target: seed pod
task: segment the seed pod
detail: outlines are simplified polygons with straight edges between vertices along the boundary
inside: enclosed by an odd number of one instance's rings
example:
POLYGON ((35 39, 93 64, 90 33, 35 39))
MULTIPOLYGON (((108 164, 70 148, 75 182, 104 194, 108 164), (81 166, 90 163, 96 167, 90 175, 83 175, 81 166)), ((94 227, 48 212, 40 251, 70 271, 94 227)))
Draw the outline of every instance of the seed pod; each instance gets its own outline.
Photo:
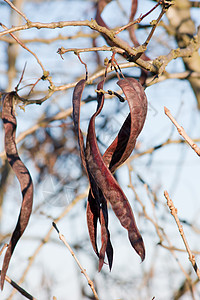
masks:
MULTIPOLYGON (((75 110, 74 116, 75 127, 78 134, 81 156, 87 173, 91 188, 89 194, 87 208, 87 221, 90 238, 93 248, 99 259, 99 272, 104 264, 105 253, 107 254, 110 270, 112 266, 113 254, 113 249, 110 240, 110 234, 108 228, 108 221, 107 202, 110 202, 112 208, 121 224, 128 232, 128 236, 132 246, 140 256, 143 261, 145 257, 145 250, 143 240, 137 227, 131 207, 125 195, 113 175, 113 174, 120 165, 125 162, 132 152, 135 146, 136 140, 142 129, 145 121, 147 110, 147 100, 143 88, 139 82, 133 78, 118 80, 118 84, 123 91, 129 104, 130 112, 123 124, 117 136, 102 156, 99 150, 95 130, 95 120, 102 110, 104 102, 104 97, 102 93, 97 93, 97 100, 98 102, 96 111, 91 118, 89 123, 86 144, 85 148, 83 141, 80 143, 80 99, 83 91, 76 86, 75 91, 79 91, 78 95, 79 101, 73 101, 75 110), (101 227, 101 248, 99 253, 96 240, 97 230, 97 223, 99 219, 101 227)), ((97 90, 103 89, 104 80, 98 84, 97 90)))
POLYGON ((14 111, 13 104, 15 95, 14 91, 6 94, 3 99, 2 118, 4 126, 5 132, 5 149, 8 161, 14 172, 20 184, 21 188, 22 198, 23 198, 20 212, 15 230, 14 230, 5 255, 1 275, 1 289, 3 289, 6 274, 9 264, 12 255, 14 250, 17 243, 21 237, 28 224, 32 209, 33 197, 33 185, 31 177, 29 172, 20 158, 18 154, 16 146, 15 135, 17 124, 14 111))

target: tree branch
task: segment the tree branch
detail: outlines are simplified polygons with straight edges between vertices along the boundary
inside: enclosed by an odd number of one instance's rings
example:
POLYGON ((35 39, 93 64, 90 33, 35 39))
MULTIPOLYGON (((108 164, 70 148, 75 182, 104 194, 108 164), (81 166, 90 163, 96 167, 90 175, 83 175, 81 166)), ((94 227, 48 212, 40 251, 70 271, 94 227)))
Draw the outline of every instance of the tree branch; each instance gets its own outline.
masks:
MULTIPOLYGON (((18 283, 19 284, 23 283, 23 282, 25 279, 28 272, 36 258, 42 248, 49 240, 51 236, 52 230, 53 232, 53 228, 51 225, 51 227, 41 242, 35 250, 32 256, 29 258, 28 263, 28 264, 21 277, 18 283)), ((55 224, 56 223, 58 222, 67 215, 70 210, 81 200, 85 198, 88 194, 89 189, 87 188, 84 192, 76 196, 73 200, 61 213, 58 217, 54 219, 55 224)), ((11 300, 13 297, 15 293, 15 291, 13 291, 9 297, 9 300, 11 300)))
MULTIPOLYGON (((36 298, 31 295, 25 290, 12 280, 6 275, 5 278, 6 281, 12 285, 15 290, 16 290, 21 294, 28 299, 32 300, 36 300, 36 298)), ((0 271, 0 276, 1 274, 1 269, 0 271)))
POLYGON ((167 201, 167 204, 171 212, 171 213, 175 220, 179 230, 180 234, 185 246, 189 256, 189 259, 200 281, 200 271, 196 263, 195 257, 192 253, 188 244, 186 237, 184 233, 183 228, 180 222, 177 214, 177 210, 174 205, 172 200, 171 200, 167 191, 164 191, 164 195, 167 201))
POLYGON ((65 235, 62 235, 58 229, 58 228, 55 222, 52 223, 52 224, 54 228, 55 228, 59 235, 60 240, 63 242, 68 249, 75 260, 80 269, 82 274, 84 274, 84 276, 85 276, 92 291, 96 300, 99 300, 99 298, 96 291, 94 287, 94 283, 93 282, 89 277, 86 271, 82 266, 75 254, 71 247, 70 246, 67 242, 64 236, 65 235))
POLYGON ((175 119, 171 114, 170 110, 165 107, 164 106, 165 113, 176 127, 178 132, 186 141, 196 153, 199 157, 200 155, 200 149, 194 142, 186 133, 183 127, 179 125, 177 121, 175 119))

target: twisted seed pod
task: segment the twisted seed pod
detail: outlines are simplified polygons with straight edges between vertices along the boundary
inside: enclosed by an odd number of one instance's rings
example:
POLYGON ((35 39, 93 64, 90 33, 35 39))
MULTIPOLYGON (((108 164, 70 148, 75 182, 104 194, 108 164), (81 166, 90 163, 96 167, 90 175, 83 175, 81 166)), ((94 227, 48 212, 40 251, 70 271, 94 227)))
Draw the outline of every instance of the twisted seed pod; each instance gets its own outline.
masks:
POLYGON ((123 227, 127 229, 130 242, 133 247, 140 256, 143 261, 145 256, 145 251, 143 241, 136 224, 132 210, 130 205, 125 195, 117 182, 103 160, 99 150, 95 136, 95 127, 94 123, 96 115, 95 113, 90 121, 87 138, 88 147, 86 147, 86 160, 90 171, 97 185, 102 192, 106 200, 110 202, 112 208, 120 222, 123 227))
MULTIPOLYGON (((86 83, 83 79, 76 85, 73 96, 73 119, 79 142, 81 159, 87 173, 91 188, 89 193, 87 207, 87 221, 90 238, 93 248, 99 259, 99 272, 104 264, 105 253, 107 254, 110 270, 112 266, 113 256, 113 249, 110 240, 110 234, 108 228, 108 220, 107 201, 109 201, 114 212, 122 225, 128 232, 128 236, 131 244, 143 261, 145 257, 145 250, 143 240, 137 227, 131 207, 125 195, 113 175, 117 168, 127 160, 134 148, 137 138, 143 127, 146 118, 147 108, 147 99, 143 88, 139 82, 133 78, 119 80, 117 83, 123 91, 128 102, 130 111, 117 136, 102 156, 98 147, 95 129, 95 120, 102 110, 104 103, 104 96, 100 93, 97 94, 97 101, 98 103, 96 111, 90 119, 87 136, 86 147, 84 145, 82 133, 80 127, 80 105, 82 93, 86 83), (99 253, 96 240, 97 232, 97 223, 99 219, 101 227, 101 248, 99 253)), ((103 89, 104 80, 98 84, 97 90, 103 89)))
MULTIPOLYGON (((107 204, 105 199, 101 191, 96 184, 96 183, 91 175, 89 168, 88 168, 85 156, 85 149, 82 132, 80 128, 80 108, 81 98, 85 85, 86 80, 82 79, 77 84, 74 90, 73 95, 73 118, 75 130, 78 138, 81 159, 90 183, 91 188, 88 196, 87 207, 86 216, 87 214, 87 222, 89 234, 92 245, 95 252, 99 258, 99 271, 102 267, 104 262, 105 252, 106 252, 108 259, 110 270, 112 266, 113 256, 113 250, 112 245, 110 239, 110 234, 108 228, 108 219, 107 204), (101 237, 102 245, 99 253, 96 240, 97 232, 97 223, 99 219, 101 226, 101 237)), ((99 104, 101 102, 103 95, 98 94, 97 96, 99 104)), ((103 88, 104 81, 101 81, 98 85, 98 89, 103 88)), ((103 100, 100 109, 100 111, 103 105, 103 100)))
POLYGON ((143 127, 146 118, 147 110, 147 99, 143 88, 140 83, 136 79, 132 78, 128 78, 126 79, 120 79, 117 83, 123 91, 125 95, 129 105, 130 111, 119 132, 117 136, 105 152, 103 156, 104 161, 109 168, 113 174, 118 167, 124 163, 130 155, 134 148, 137 138, 141 131, 143 127))
MULTIPOLYGON (((93 171, 91 171, 91 166, 89 162, 89 158, 88 153, 90 153, 90 144, 87 142, 86 144, 85 155, 88 173, 89 173, 92 180, 90 180, 91 190, 92 195, 93 193, 94 198, 88 198, 90 206, 87 207, 87 213, 88 228, 91 242, 94 250, 96 246, 96 230, 97 222, 91 224, 91 223, 88 217, 92 218, 92 220, 99 219, 101 227, 101 248, 98 254, 99 258, 99 272, 104 264, 105 252, 107 255, 110 271, 112 267, 113 257, 113 248, 110 239, 110 234, 108 228, 108 219, 107 200, 104 196, 103 191, 99 188, 93 175, 93 171), (94 206, 96 202, 97 210, 89 211, 89 208, 94 206), (88 214, 90 211, 90 215, 88 214)), ((104 103, 104 97, 102 93, 97 93, 97 100, 98 104, 97 108, 96 113, 92 116, 91 121, 93 123, 96 117, 101 111, 103 107, 104 103)), ((97 89, 100 90, 102 89, 104 84, 104 80, 98 84, 97 89)), ((95 142, 96 136, 91 137, 95 142)), ((86 140, 88 141, 88 135, 86 140)), ((89 130, 88 133, 89 136, 89 130)))
POLYGON ((5 149, 7 157, 9 163, 16 175, 21 187, 21 192, 23 198, 20 213, 18 219, 17 224, 12 235, 4 258, 2 270, 1 275, 1 289, 3 289, 6 274, 9 264, 12 255, 14 250, 17 243, 21 237, 28 224, 32 209, 33 197, 33 185, 31 177, 29 172, 20 158, 18 154, 16 146, 15 135, 17 124, 13 107, 13 103, 15 95, 15 91, 4 95, 3 99, 2 118, 4 126, 5 132, 5 149))

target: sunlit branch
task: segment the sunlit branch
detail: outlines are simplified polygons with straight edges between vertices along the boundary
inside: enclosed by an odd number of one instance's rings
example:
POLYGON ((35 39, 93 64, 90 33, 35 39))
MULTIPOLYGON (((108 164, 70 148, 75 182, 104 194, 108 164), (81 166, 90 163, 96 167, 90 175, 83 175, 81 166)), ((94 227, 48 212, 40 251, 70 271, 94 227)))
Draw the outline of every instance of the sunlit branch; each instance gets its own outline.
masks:
POLYGON ((197 275, 200 281, 200 271, 196 263, 195 257, 194 256, 191 251, 185 235, 183 229, 182 225, 181 224, 177 214, 177 210, 175 207, 173 202, 169 196, 168 192, 166 191, 165 190, 164 195, 167 201, 167 204, 169 208, 171 213, 175 220, 177 225, 182 239, 184 243, 184 244, 189 256, 189 259, 193 267, 193 268, 197 275))
POLYGON ((200 149, 197 145, 186 133, 183 127, 179 125, 177 121, 175 119, 171 114, 170 110, 165 107, 164 106, 165 113, 176 127, 178 132, 186 141, 190 146, 196 153, 199 157, 200 155, 200 149))
MULTIPOLYGON (((11 36, 15 39, 18 44, 34 56, 36 60, 40 66, 43 72, 43 80, 47 79, 49 82, 51 87, 55 86, 54 85, 50 77, 49 76, 49 72, 45 70, 44 66, 43 65, 36 54, 21 42, 14 34, 10 33, 11 36)), ((7 29, 7 27, 1 23, 1 26, 5 29, 7 29)))
POLYGON ((156 21, 155 19, 152 24, 153 27, 152 28, 146 40, 143 44, 143 46, 147 46, 149 44, 150 40, 152 37, 156 29, 156 28, 158 25, 161 19, 166 12, 167 10, 163 8, 156 21))
MULTIPOLYGON (((37 38, 37 37, 30 39, 20 39, 22 43, 26 44, 31 43, 39 43, 50 44, 57 41, 62 40, 72 40, 80 38, 91 38, 93 39, 98 37, 99 35, 97 32, 85 33, 81 31, 78 31, 76 34, 68 36, 66 36, 59 34, 58 36, 50 38, 37 38)), ((10 44, 14 44, 17 42, 11 38, 2 36, 1 40, 3 41, 10 44)))
POLYGON ((24 13, 19 10, 13 3, 8 0, 3 0, 6 2, 10 5, 10 7, 23 17, 26 21, 27 22, 29 22, 29 20, 24 13))
MULTIPOLYGON (((112 30, 110 30, 103 26, 98 25, 96 21, 94 20, 90 20, 92 21, 85 20, 87 21, 65 21, 48 23, 34 22, 29 22, 24 25, 18 26, 13 27, 2 32, 0 32, 0 37, 6 34, 7 34, 22 30, 26 30, 32 28, 42 29, 49 28, 47 29, 63 28, 67 26, 85 26, 91 28, 91 29, 99 32, 104 34, 111 40, 116 44, 116 46, 122 49, 126 52, 127 52, 130 57, 134 57, 139 53, 141 53, 141 49, 143 51, 145 50, 141 47, 135 49, 135 48, 130 47, 127 43, 120 39, 114 34, 112 30)), ((157 69, 151 64, 150 63, 139 58, 137 60, 137 64, 141 67, 142 67, 154 73, 157 73, 157 69)))
POLYGON ((105 51, 109 51, 118 53, 122 54, 124 51, 122 49, 115 47, 101 46, 103 47, 94 47, 78 49, 79 48, 70 48, 66 49, 62 47, 58 49, 57 53, 61 55, 68 52, 75 52, 73 53, 78 54, 84 52, 90 52, 105 51))
POLYGON ((162 0, 158 2, 151 10, 144 14, 140 16, 140 17, 133 21, 128 23, 128 24, 123 26, 118 29, 115 33, 118 34, 122 31, 134 25, 139 23, 154 10, 162 3, 162 0))
POLYGON ((99 300, 99 298, 96 291, 94 287, 94 283, 93 282, 89 277, 86 271, 82 266, 74 252, 66 240, 63 234, 61 234, 55 222, 52 223, 52 224, 54 228, 55 228, 59 235, 60 240, 63 242, 68 249, 75 260, 80 269, 82 274, 84 274, 84 276, 85 276, 92 291, 96 300, 99 300))

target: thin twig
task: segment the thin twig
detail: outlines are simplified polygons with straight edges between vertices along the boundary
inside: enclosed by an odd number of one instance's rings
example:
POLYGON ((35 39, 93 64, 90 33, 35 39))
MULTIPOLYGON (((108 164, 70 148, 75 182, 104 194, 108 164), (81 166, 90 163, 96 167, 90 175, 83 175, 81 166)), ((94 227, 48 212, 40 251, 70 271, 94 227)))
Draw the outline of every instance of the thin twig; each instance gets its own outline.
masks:
MULTIPOLYGON (((21 277, 18 283, 19 284, 21 284, 25 279, 27 274, 36 258, 42 248, 49 240, 51 236, 52 230, 53 232, 53 227, 51 227, 48 231, 44 238, 43 238, 41 242, 35 250, 33 254, 29 259, 28 264, 21 277)), ((88 195, 88 187, 85 192, 81 194, 77 195, 77 196, 65 209, 55 220, 54 218, 54 222, 58 222, 68 214, 68 213, 77 203, 88 195)), ((14 289, 13 291, 10 295, 7 300, 12 300, 15 293, 14 289)))
POLYGON ((1 256, 3 252, 8 245, 7 243, 5 244, 4 245, 0 251, 0 256, 1 256))
MULTIPOLYGON (((188 250, 179 248, 172 246, 167 246, 160 242, 157 244, 164 248, 171 251, 182 252, 183 253, 188 252, 186 251, 188 250)), ((193 250, 192 252, 197 255, 200 255, 200 251, 193 250)))
POLYGON ((24 67, 25 68, 23 68, 21 76, 19 81, 16 87, 15 88, 16 93, 19 89, 19 87, 21 83, 22 82, 26 67, 27 63, 26 61, 24 67))
POLYGON ((200 271, 198 267, 196 262, 195 257, 192 253, 191 251, 185 235, 183 229, 182 225, 181 224, 177 214, 177 210, 174 205, 172 200, 171 200, 167 191, 164 191, 164 195, 167 201, 167 204, 171 212, 171 213, 175 220, 177 225, 182 239, 184 243, 186 249, 189 256, 189 259, 200 281, 200 271))
MULTIPOLYGON (((25 297, 28 299, 32 300, 36 300, 36 298, 31 295, 25 290, 21 287, 15 282, 12 280, 7 276, 5 276, 5 280, 9 283, 20 293, 25 297)), ((1 269, 0 271, 0 276, 1 274, 1 269)))
POLYGON ((153 8, 143 15, 140 16, 140 17, 133 21, 119 28, 115 33, 116 34, 117 34, 126 29, 134 25, 139 23, 148 15, 159 6, 162 2, 162 0, 158 2, 153 8))
POLYGON ((143 44, 143 46, 148 47, 146 46, 150 43, 149 42, 153 35, 155 31, 155 30, 164 14, 166 13, 166 9, 163 8, 156 21, 155 19, 153 22, 153 27, 150 32, 146 40, 143 44))
POLYGON ((164 236, 168 243, 170 247, 169 246, 169 250, 172 254, 180 268, 184 275, 188 284, 188 286, 190 290, 192 299, 195 300, 194 292, 194 288, 192 284, 192 280, 190 274, 188 274, 186 270, 185 270, 177 256, 175 251, 172 246, 172 244, 167 235, 165 232, 163 232, 164 236))
MULTIPOLYGON (((81 31, 78 31, 76 34, 67 36, 59 34, 55 37, 49 38, 36 37, 31 39, 32 38, 28 38, 20 39, 24 44, 31 43, 41 43, 50 44, 56 41, 61 40, 72 40, 80 38, 89 38, 93 39, 98 37, 99 35, 99 33, 97 32, 85 33, 81 31)), ((17 42, 12 39, 12 38, 4 36, 4 37, 0 38, 2 39, 0 40, 10 44, 14 44, 17 42)))
POLYGON ((90 52, 105 51, 109 51, 118 53, 123 54, 124 50, 120 49, 122 48, 113 47, 105 46, 105 45, 101 47, 79 48, 70 48, 66 49, 63 47, 59 48, 57 52, 60 56, 61 55, 68 52, 75 52, 73 53, 78 54, 82 52, 90 52))
POLYGON ((61 234, 55 222, 52 223, 52 224, 54 228, 55 228, 59 235, 60 240, 63 242, 68 249, 75 260, 81 271, 81 273, 83 273, 86 278, 88 282, 88 284, 90 287, 93 293, 96 300, 99 300, 99 298, 96 291, 94 287, 94 283, 93 282, 89 277, 86 272, 86 271, 82 266, 75 254, 71 247, 70 246, 67 242, 64 236, 64 235, 61 234))
POLYGON ((8 0, 3 0, 6 2, 10 5, 10 7, 23 17, 26 21, 27 22, 31 22, 29 20, 24 13, 21 12, 13 3, 8 0))
MULTIPOLYGON (((172 244, 167 235, 165 232, 164 228, 163 228, 160 226, 159 225, 155 211, 155 205, 151 198, 149 194, 149 199, 150 199, 154 215, 154 218, 151 218, 149 214, 150 213, 147 213, 145 206, 139 197, 132 183, 131 176, 132 167, 131 167, 130 163, 128 163, 129 175, 129 186, 133 191, 135 195, 136 199, 140 204, 142 208, 145 218, 151 222, 155 229, 157 234, 160 239, 159 245, 162 245, 164 248, 163 243, 163 241, 166 240, 169 245, 168 248, 166 245, 165 249, 166 247, 172 254, 176 260, 181 270, 185 276, 187 280, 190 287, 190 290, 192 294, 193 299, 194 299, 193 295, 193 291, 190 277, 184 269, 180 262, 177 258, 176 253, 175 255, 175 250, 178 250, 172 247, 172 244)), ((148 187, 145 183, 145 185, 147 188, 148 190, 148 187)))
POLYGON ((84 65, 86 73, 85 80, 89 79, 88 78, 88 70, 87 65, 81 58, 79 53, 75 54, 77 55, 79 60, 81 63, 82 64, 84 65))
MULTIPOLYGON (((95 20, 91 20, 91 21, 86 20, 84 21, 64 21, 47 23, 35 22, 29 22, 23 25, 13 27, 4 31, 0 32, 0 37, 6 34, 9 34, 17 31, 30 29, 31 28, 38 28, 36 29, 46 28, 50 29, 61 28, 68 26, 85 26, 91 28, 91 29, 104 34, 112 41, 114 41, 115 45, 119 48, 123 49, 130 57, 134 57, 139 53, 141 52, 141 46, 137 49, 130 47, 127 43, 116 36, 113 32, 113 31, 103 26, 98 25, 96 21, 95 20)), ((138 58, 137 60, 137 64, 141 67, 142 67, 154 73, 157 73, 157 68, 155 67, 147 61, 141 60, 143 59, 138 58)))
POLYGON ((150 216, 147 212, 146 208, 144 204, 137 193, 132 183, 131 174, 132 168, 129 162, 127 162, 127 164, 129 172, 129 183, 128 187, 130 187, 134 193, 135 197, 137 201, 141 206, 143 213, 146 219, 150 221, 154 227, 159 238, 162 243, 164 239, 163 237, 162 231, 162 229, 155 220, 151 217, 150 216))
MULTIPOLYGON (((42 63, 34 52, 31 50, 24 44, 12 33, 9 34, 15 39, 18 44, 34 56, 37 62, 40 66, 43 72, 43 76, 40 78, 44 80, 48 80, 50 84, 50 88, 51 90, 54 86, 54 85, 50 76, 49 77, 49 72, 45 70, 45 69, 42 63)), ((4 29, 8 29, 5 25, 1 23, 1 25, 4 29)))
POLYGON ((170 110, 168 108, 164 107, 164 109, 165 113, 176 127, 178 131, 178 132, 186 141, 197 154, 199 157, 200 155, 200 149, 197 145, 186 133, 183 127, 179 125, 177 121, 175 119, 171 114, 170 110))

